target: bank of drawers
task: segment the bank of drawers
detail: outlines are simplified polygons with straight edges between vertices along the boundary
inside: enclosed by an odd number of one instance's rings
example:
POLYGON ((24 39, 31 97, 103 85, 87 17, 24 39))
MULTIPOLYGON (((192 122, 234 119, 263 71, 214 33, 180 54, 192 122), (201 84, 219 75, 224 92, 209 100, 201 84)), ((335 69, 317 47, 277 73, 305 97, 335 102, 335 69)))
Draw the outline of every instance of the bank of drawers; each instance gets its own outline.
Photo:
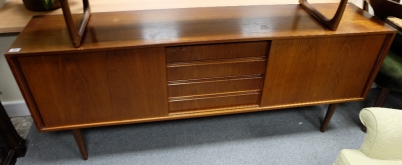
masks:
POLYGON ((198 45, 171 47, 166 47, 167 70, 169 105, 169 112, 189 111, 250 105, 258 105, 261 93, 261 89, 263 85, 263 78, 265 73, 267 60, 267 55, 269 51, 269 42, 265 41, 261 42, 254 42, 236 43, 218 44, 198 45))

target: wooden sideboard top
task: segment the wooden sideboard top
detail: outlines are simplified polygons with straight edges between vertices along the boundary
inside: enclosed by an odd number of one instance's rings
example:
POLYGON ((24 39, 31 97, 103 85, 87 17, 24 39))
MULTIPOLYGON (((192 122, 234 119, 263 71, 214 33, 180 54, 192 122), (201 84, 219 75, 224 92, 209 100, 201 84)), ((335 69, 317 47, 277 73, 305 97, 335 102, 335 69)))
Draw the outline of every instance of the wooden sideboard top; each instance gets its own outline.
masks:
MULTIPOLYGON (((144 10, 182 8, 208 7, 225 6, 234 6, 257 5, 286 4, 298 4, 298 0, 246 0, 248 1, 240 0, 221 1, 207 0, 162 0, 115 0, 111 1, 107 0, 90 0, 91 12, 95 13, 102 12, 128 11, 131 10, 144 10)), ((0 6, 0 18, 2 18, 0 22, 0 33, 6 33, 21 32, 23 29, 34 15, 47 15, 62 14, 62 10, 58 9, 53 11, 39 12, 30 11, 25 8, 22 0, 6 0, 7 2, 2 6, 0 6)), ((83 9, 82 0, 68 0, 69 5, 72 13, 82 13, 83 9)), ((340 0, 309 0, 310 3, 338 3, 340 0)), ((349 1, 354 2, 354 0, 349 1)))
MULTIPOLYGON (((121 48, 163 46, 169 45, 226 42, 234 42, 279 39, 329 36, 334 35, 349 35, 353 34, 360 35, 371 33, 394 33, 396 30, 352 4, 348 4, 341 22, 337 31, 332 31, 323 26, 298 5, 291 4, 289 5, 272 5, 250 6, 218 7, 192 8, 151 10, 93 13, 90 19, 82 45, 78 49, 72 46, 64 20, 63 15, 35 16, 22 31, 10 48, 22 48, 17 52, 8 52, 9 55, 26 55, 40 53, 47 53, 84 51, 116 49, 121 48)), ((328 17, 332 16, 336 9, 338 4, 314 4, 315 7, 328 17)))

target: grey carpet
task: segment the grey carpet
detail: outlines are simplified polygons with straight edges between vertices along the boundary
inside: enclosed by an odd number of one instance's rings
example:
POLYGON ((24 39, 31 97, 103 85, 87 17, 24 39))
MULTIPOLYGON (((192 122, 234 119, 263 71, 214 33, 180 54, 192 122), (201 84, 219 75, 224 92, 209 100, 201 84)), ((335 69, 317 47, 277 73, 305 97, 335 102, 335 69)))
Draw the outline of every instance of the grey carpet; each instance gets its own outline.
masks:
POLYGON ((33 120, 31 116, 18 116, 20 117, 16 117, 10 118, 10 119, 13 125, 17 132, 22 138, 26 139, 26 138, 28 134, 30 129, 31 129, 33 122, 33 120))
MULTIPOLYGON (((17 160, 17 164, 24 165, 85 164, 109 164, 168 165, 186 164, 197 165, 234 165, 238 164, 255 165, 264 164, 273 165, 286 164, 299 165, 331 165, 341 149, 346 148, 359 149, 365 135, 360 129, 361 124, 357 115, 362 108, 372 105, 378 93, 378 89, 372 89, 366 101, 340 104, 329 125, 326 133, 319 132, 320 123, 326 111, 327 105, 271 111, 181 120, 96 128, 84 129, 83 133, 89 155, 89 159, 85 161, 81 159, 80 154, 70 131, 40 133, 33 127, 27 137, 28 150, 26 156, 17 160)), ((393 91, 387 100, 385 107, 402 108, 402 95, 393 91)))

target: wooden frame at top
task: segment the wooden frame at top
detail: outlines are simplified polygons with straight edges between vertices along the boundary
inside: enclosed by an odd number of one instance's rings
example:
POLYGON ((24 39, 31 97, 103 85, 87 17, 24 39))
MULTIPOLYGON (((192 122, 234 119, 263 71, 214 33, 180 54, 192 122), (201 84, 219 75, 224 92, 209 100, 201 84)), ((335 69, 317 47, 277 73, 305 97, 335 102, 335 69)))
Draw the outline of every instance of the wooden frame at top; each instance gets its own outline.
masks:
POLYGON ((341 0, 341 1, 336 12, 333 17, 334 18, 329 19, 322 14, 309 4, 307 0, 299 0, 300 5, 313 16, 320 22, 329 28, 334 31, 338 28, 340 21, 342 17, 347 4, 348 0, 341 0))
POLYGON ((68 29, 71 40, 74 47, 79 47, 81 44, 82 38, 89 20, 91 14, 90 7, 88 0, 82 0, 83 4, 83 9, 84 9, 83 13, 83 17, 79 26, 77 26, 75 24, 71 14, 70 8, 68 4, 68 0, 60 0, 61 5, 66 24, 68 29))

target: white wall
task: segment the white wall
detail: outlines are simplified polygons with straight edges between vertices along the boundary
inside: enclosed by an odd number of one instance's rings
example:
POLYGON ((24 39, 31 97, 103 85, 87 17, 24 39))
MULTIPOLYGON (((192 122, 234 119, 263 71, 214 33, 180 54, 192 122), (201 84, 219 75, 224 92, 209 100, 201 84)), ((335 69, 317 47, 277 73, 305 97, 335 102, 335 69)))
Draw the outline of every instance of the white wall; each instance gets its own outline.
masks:
POLYGON ((7 0, 0 0, 0 7, 2 7, 6 1, 9 1, 7 0))
POLYGON ((14 33, 15 34, 0 34, 0 99, 7 113, 10 117, 19 116, 25 116, 30 115, 27 107, 21 94, 17 84, 13 76, 5 58, 3 54, 7 51, 9 47, 16 38, 18 34, 14 33))
MULTIPOLYGON (((9 47, 16 38, 17 34, 0 34, 0 93, 0 99, 5 107, 10 116, 16 116, 29 114, 26 110, 26 105, 12 74, 6 61, 4 57, 3 53, 7 51, 9 47), (20 110, 22 112, 15 112, 20 110)), ((194 6, 195 4, 201 6, 209 5, 223 6, 232 4, 239 5, 247 5, 247 3, 253 5, 257 4, 260 2, 265 2, 262 4, 297 4, 299 0, 250 0, 246 1, 242 0, 223 1, 209 0, 184 0, 186 1, 178 0, 170 0, 173 1, 182 2, 182 4, 175 4, 182 7, 187 5, 194 6)), ((314 3, 336 3, 341 0, 309 0, 309 2, 314 3)), ((350 0, 348 1, 354 3, 358 6, 361 6, 362 2, 361 0, 350 0)), ((147 0, 136 0, 136 3, 146 3, 147 0), (143 1, 145 2, 138 2, 143 1)), ((92 2, 94 3, 98 1, 98 3, 110 3, 106 1, 99 0, 92 2)), ((0 0, 0 5, 6 1, 9 0, 0 0)), ((126 0, 119 0, 124 1, 126 0)))
POLYGON ((4 34, 0 35, 0 51, 2 55, 0 57, 0 100, 3 102, 15 101, 19 101, 23 100, 23 98, 21 94, 14 78, 3 54, 7 51, 8 48, 16 38, 17 34, 4 34))

